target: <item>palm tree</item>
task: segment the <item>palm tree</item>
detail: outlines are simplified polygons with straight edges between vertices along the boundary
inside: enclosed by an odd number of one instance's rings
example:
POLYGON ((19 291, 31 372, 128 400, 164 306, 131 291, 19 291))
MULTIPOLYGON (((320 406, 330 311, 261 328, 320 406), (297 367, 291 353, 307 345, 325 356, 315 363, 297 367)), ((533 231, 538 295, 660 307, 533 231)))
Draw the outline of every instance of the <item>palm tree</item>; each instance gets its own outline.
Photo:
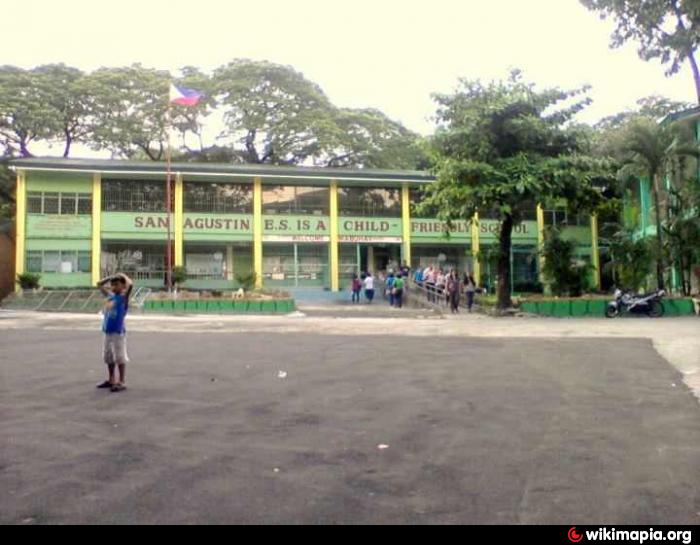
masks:
POLYGON ((655 213, 656 235, 656 272, 658 289, 664 289, 664 249, 660 200, 661 182, 680 157, 697 155, 698 149, 690 140, 687 133, 679 125, 659 123, 652 119, 642 116, 633 118, 625 125, 619 150, 623 153, 624 161, 632 169, 640 171, 650 179, 655 213))

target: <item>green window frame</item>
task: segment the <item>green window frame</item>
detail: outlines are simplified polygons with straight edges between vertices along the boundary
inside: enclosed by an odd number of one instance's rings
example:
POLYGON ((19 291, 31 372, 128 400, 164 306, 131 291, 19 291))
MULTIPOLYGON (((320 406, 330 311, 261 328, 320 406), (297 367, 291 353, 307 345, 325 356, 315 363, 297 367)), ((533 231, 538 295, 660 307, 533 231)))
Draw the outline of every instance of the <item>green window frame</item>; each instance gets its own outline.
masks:
POLYGON ((26 261, 26 268, 28 272, 39 273, 54 273, 61 274, 61 264, 65 262, 71 262, 71 273, 90 273, 92 264, 91 259, 91 251, 67 250, 32 250, 27 252, 26 261))
POLYGON ((69 215, 87 215, 92 213, 92 194, 60 192, 43 192, 28 192, 27 197, 27 213, 32 214, 69 215))

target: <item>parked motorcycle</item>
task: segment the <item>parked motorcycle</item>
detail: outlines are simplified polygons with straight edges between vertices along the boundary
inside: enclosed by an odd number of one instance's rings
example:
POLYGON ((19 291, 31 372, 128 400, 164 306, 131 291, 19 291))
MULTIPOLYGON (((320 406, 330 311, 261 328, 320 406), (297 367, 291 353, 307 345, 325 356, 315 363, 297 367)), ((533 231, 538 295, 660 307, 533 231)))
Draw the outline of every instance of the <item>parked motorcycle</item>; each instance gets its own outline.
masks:
POLYGON ((665 295, 665 290, 659 290, 649 293, 640 295, 636 294, 629 290, 624 291, 617 288, 614 293, 614 300, 608 303, 605 314, 607 318, 613 318, 619 316, 624 313, 646 314, 650 317, 661 317, 665 311, 664 306, 661 300, 665 295))

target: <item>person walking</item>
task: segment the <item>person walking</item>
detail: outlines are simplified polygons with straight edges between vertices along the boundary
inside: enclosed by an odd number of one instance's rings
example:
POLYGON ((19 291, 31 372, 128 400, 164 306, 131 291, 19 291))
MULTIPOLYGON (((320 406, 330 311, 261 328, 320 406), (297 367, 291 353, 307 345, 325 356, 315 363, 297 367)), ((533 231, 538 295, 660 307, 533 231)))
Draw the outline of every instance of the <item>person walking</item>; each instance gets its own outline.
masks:
POLYGON ((467 273, 469 274, 465 274, 464 281, 464 286, 465 292, 467 299, 467 304, 468 312, 471 312, 474 301, 474 297, 476 292, 476 284, 474 279, 471 273, 467 273))
POLYGON ((427 293, 427 298, 428 302, 435 302, 435 295, 436 275, 436 271, 432 265, 427 267, 424 273, 424 283, 427 293))
POLYGON ((459 312, 459 302, 461 294, 461 287, 460 280, 456 271, 453 269, 447 278, 446 283, 446 289, 451 311, 454 314, 459 312))
POLYGON ((359 278, 357 274, 353 274, 353 277, 351 283, 352 299, 352 303, 360 303, 360 297, 362 286, 362 282, 359 278))
POLYGON ((374 279, 369 271, 367 272, 364 280, 365 296, 369 304, 371 304, 374 297, 374 279))
POLYGON ((389 271, 389 273, 385 282, 385 290, 384 292, 385 298, 388 298, 390 306, 394 307, 394 296, 393 289, 395 278, 393 271, 389 271))
POLYGON ((394 304, 396 308, 402 308, 404 291, 405 289, 405 281, 403 276, 400 272, 396 277, 393 284, 393 294, 394 304))

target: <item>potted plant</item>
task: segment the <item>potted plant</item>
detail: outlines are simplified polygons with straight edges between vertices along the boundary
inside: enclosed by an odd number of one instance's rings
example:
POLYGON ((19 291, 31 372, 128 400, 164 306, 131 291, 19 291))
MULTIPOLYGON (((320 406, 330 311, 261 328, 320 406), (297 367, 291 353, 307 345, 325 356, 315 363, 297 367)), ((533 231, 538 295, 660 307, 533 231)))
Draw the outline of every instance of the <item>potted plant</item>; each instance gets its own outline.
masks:
POLYGON ((36 273, 25 272, 17 275, 17 281, 22 289, 23 290, 37 289, 39 286, 40 274, 36 273))
POLYGON ((187 279, 187 271, 185 267, 181 266, 177 266, 172 269, 172 282, 174 286, 174 292, 177 297, 177 292, 179 287, 185 283, 187 279))

